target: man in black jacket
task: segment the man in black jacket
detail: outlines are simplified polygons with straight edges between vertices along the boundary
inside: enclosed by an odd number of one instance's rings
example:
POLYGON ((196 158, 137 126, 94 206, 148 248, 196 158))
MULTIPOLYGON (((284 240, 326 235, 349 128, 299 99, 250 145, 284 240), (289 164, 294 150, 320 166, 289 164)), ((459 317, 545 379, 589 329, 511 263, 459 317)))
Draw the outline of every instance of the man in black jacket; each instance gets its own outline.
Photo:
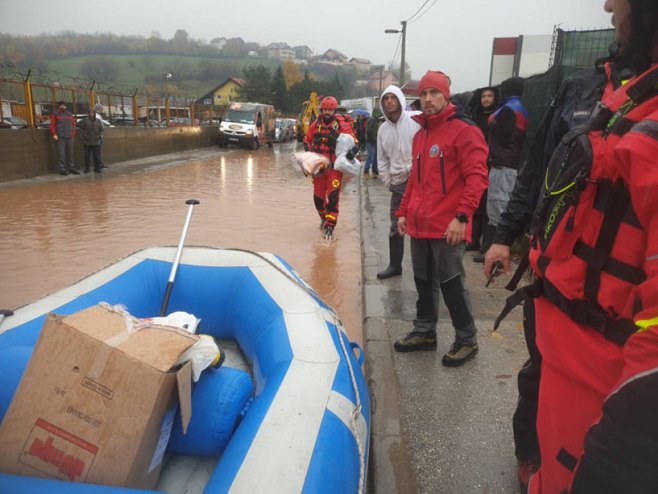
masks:
MULTIPOLYGON (((523 94, 524 80, 519 77, 512 77, 502 82, 500 91, 502 102, 500 107, 489 118, 488 134, 489 154, 488 158, 489 174, 489 187, 487 193, 486 211, 488 219, 483 241, 482 251, 486 251, 491 244, 495 230, 500 221, 501 214, 505 209, 516 181, 524 139, 528 124, 528 113, 520 98, 523 94)), ((483 256, 475 256, 474 262, 484 262, 483 256)))
MULTIPOLYGON (((488 136, 489 119, 498 106, 498 91, 496 87, 486 86, 475 91, 469 105, 471 115, 487 140, 488 136)), ((486 230, 488 223, 488 217, 486 212, 487 194, 486 190, 482 197, 479 205, 472 218, 472 240, 465 250, 479 251, 480 263, 484 258, 484 245, 483 236, 486 230)), ((493 231, 489 237, 490 242, 493 231)))

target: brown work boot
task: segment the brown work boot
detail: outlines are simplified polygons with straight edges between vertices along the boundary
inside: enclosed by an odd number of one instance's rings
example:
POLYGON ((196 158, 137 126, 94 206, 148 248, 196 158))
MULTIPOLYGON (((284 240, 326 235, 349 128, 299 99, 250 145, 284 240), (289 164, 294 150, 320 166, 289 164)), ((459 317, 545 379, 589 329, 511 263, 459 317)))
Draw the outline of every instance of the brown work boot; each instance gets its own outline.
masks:
POLYGON ((436 350, 437 347, 436 336, 423 332, 413 331, 394 342, 394 349, 399 352, 426 351, 431 351, 436 350))
POLYGON ((519 482, 520 490, 521 494, 526 494, 527 492, 529 481, 531 476, 539 470, 540 466, 539 464, 533 461, 525 460, 519 460, 517 467, 517 477, 519 482))
POLYGON ((474 357, 478 351, 478 344, 462 344, 454 342, 449 352, 444 355, 442 359, 442 365, 449 367, 456 367, 462 365, 474 357))

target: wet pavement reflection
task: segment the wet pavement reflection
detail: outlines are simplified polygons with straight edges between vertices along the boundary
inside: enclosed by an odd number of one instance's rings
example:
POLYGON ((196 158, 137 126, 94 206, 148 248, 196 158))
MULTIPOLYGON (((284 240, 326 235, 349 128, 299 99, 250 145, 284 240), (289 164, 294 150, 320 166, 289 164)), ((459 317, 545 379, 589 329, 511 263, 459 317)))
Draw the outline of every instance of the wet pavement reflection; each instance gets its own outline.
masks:
POLYGON ((290 160, 297 144, 287 143, 256 151, 207 149, 181 155, 171 155, 135 162, 109 165, 102 177, 95 174, 64 177, 53 175, 32 180, 0 185, 0 309, 13 309, 60 289, 139 249, 156 245, 177 245, 187 210, 185 199, 196 198, 202 203, 195 208, 186 244, 272 252, 281 256, 337 311, 352 338, 361 342, 361 262, 358 208, 358 184, 355 179, 345 184, 341 197, 341 212, 334 241, 325 241, 318 227, 320 221, 312 205, 312 184, 290 160))

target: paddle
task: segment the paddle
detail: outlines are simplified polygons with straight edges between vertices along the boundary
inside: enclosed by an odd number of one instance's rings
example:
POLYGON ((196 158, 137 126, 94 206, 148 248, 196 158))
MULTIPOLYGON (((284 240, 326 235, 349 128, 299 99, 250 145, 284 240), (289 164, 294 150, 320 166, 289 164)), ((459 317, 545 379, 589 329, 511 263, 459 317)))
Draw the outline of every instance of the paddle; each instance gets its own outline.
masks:
POLYGON ((166 317, 166 312, 177 271, 190 222, 194 206, 201 203, 195 199, 188 199, 186 202, 189 206, 188 212, 178 246, 175 258, 171 270, 159 315, 162 317, 166 317))

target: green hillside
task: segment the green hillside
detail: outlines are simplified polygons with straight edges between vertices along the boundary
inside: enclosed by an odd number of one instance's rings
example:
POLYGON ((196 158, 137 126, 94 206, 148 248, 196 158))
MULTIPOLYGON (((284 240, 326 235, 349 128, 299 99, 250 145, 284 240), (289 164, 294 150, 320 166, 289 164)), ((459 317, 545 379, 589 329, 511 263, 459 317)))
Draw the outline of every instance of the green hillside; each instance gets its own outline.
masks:
POLYGON ((163 85, 163 74, 173 74, 168 81, 170 91, 182 96, 200 96, 206 93, 231 76, 243 77, 243 68, 249 66, 263 65, 274 71, 279 64, 262 57, 248 57, 236 59, 223 59, 212 57, 173 55, 105 55, 101 56, 89 56, 69 57, 49 63, 49 69, 44 75, 46 79, 65 85, 78 85, 79 79, 87 79, 81 70, 86 61, 110 60, 116 62, 118 69, 113 81, 99 81, 97 86, 101 89, 113 88, 125 90, 143 88, 147 85, 158 87, 163 85), (202 81, 200 77, 200 65, 204 62, 214 65, 218 70, 215 77, 209 78, 207 73, 202 81))

